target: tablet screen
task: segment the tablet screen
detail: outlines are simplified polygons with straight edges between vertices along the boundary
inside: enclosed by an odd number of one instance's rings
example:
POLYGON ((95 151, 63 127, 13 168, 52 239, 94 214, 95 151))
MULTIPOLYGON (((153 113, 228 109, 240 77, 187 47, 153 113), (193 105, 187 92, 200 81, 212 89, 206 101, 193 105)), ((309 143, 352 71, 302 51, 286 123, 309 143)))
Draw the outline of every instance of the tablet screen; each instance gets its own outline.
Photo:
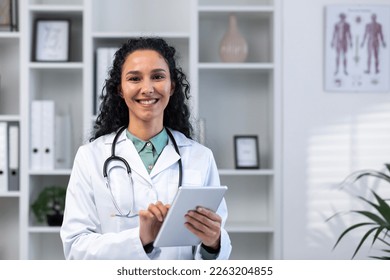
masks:
POLYGON ((200 244, 200 239, 188 230, 185 226, 185 214, 190 210, 194 210, 199 206, 209 209, 216 212, 220 204, 227 189, 227 186, 218 186, 188 187, 184 186, 179 188, 170 209, 154 242, 154 247, 192 246, 200 244))

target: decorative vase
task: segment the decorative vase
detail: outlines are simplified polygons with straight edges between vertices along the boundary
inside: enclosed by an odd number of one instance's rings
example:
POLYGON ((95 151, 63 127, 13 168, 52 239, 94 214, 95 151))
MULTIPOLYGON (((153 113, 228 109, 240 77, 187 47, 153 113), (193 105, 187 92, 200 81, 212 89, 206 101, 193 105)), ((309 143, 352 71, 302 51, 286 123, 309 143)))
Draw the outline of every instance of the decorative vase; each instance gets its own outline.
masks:
POLYGON ((248 53, 248 47, 246 39, 241 35, 238 27, 237 20, 235 14, 229 14, 229 26, 227 31, 224 35, 220 43, 220 47, 219 51, 221 60, 224 62, 243 62, 246 60, 248 53))

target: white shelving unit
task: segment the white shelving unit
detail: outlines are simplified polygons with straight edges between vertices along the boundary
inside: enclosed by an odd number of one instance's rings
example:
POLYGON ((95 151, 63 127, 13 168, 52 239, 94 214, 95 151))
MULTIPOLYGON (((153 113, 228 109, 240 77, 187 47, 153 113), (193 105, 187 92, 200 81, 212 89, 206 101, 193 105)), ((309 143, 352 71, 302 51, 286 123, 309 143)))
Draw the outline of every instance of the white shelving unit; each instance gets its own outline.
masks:
POLYGON ((279 49, 277 11, 278 1, 238 1, 200 0, 198 6, 197 42, 198 56, 197 63, 198 73, 197 82, 199 90, 197 99, 199 117, 204 119, 206 124, 206 143, 213 151, 219 168, 222 184, 230 186, 226 198, 229 209, 227 228, 231 236, 233 249, 231 259, 265 259, 280 258, 280 166, 280 91, 278 86, 279 74, 279 59, 275 50, 279 49), (220 61, 218 50, 220 41, 228 28, 228 19, 231 12, 236 15, 239 31, 246 38, 248 45, 248 57, 244 63, 225 63, 220 61), (233 135, 259 135, 260 170, 234 170, 233 135), (220 106, 224 109, 216 110, 220 106))
POLYGON ((84 30, 84 12, 85 6, 83 0, 64 1, 58 0, 30 0, 21 2, 21 26, 23 30, 22 61, 24 68, 22 72, 23 79, 21 83, 23 92, 27 93, 21 102, 22 109, 21 117, 23 125, 21 150, 23 166, 21 200, 21 237, 20 259, 64 259, 59 233, 59 227, 50 227, 38 223, 32 214, 30 206, 43 188, 47 186, 59 185, 66 186, 71 172, 70 167, 66 169, 42 170, 36 170, 32 168, 30 163, 31 137, 31 105, 33 100, 54 100, 56 115, 70 114, 72 125, 71 137, 72 145, 70 158, 73 158, 79 145, 83 143, 85 127, 78 122, 84 118, 84 72, 85 65, 83 56, 84 52, 83 36, 86 34, 84 30), (70 23, 70 50, 68 62, 38 62, 33 60, 34 42, 34 27, 36 19, 68 19, 70 23))
POLYGON ((157 35, 165 38, 176 47, 180 56, 180 63, 190 79, 192 93, 191 104, 195 118, 204 118, 206 126, 206 145, 212 149, 219 168, 222 183, 230 186, 226 196, 229 212, 227 226, 233 245, 232 259, 264 259, 281 258, 280 220, 281 108, 279 67, 280 61, 278 52, 280 35, 279 0, 169 0, 163 1, 147 0, 139 1, 117 0, 115 5, 106 0, 31 0, 20 2, 20 33, 0 33, 0 62, 11 68, 12 83, 6 85, 9 89, 0 92, 0 120, 20 121, 21 127, 21 188, 20 192, 0 196, 0 235, 5 236, 0 243, 0 259, 63 259, 62 246, 59 235, 59 227, 51 227, 36 223, 29 206, 43 187, 49 185, 67 185, 71 169, 33 170, 30 166, 30 105, 33 100, 50 99, 56 102, 57 110, 70 112, 72 121, 72 158, 80 145, 89 139, 92 123, 96 116, 94 110, 96 49, 102 47, 118 47, 130 37, 157 35), (34 21, 38 18, 68 18, 71 23, 70 62, 52 63, 36 62, 32 60, 34 21), (247 62, 242 63, 222 63, 219 59, 219 43, 228 26, 228 17, 231 12, 236 14, 240 30, 248 42, 249 50, 247 62), (239 134, 254 134, 259 136, 260 170, 234 170, 233 136, 239 134), (19 254, 15 253, 15 248, 19 248, 19 254))
MULTIPOLYGON (((1 31, 0 34, 0 122, 16 122, 20 124, 20 114, 21 110, 20 105, 21 96, 20 93, 21 65, 21 31, 15 32, 1 31)), ((21 203, 20 201, 21 191, 7 191, 0 193, 0 259, 18 259, 19 257, 20 240, 19 235, 21 231, 19 218, 21 203)))

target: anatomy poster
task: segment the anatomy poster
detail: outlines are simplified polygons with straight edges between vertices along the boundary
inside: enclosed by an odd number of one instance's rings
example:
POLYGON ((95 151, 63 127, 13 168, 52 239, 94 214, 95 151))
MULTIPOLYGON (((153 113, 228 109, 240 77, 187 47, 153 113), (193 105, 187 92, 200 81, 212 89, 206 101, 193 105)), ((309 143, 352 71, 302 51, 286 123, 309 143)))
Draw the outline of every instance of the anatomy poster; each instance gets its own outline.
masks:
POLYGON ((363 92, 381 92, 390 90, 390 6, 353 6, 333 5, 326 8, 325 63, 325 87, 327 91, 363 92))

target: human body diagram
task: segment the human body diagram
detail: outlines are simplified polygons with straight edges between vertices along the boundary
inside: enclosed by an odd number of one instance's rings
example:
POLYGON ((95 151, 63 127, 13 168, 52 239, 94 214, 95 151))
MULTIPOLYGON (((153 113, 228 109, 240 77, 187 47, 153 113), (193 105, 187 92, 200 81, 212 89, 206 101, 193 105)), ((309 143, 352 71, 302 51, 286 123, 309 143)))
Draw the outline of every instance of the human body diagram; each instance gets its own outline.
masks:
MULTIPOLYGON (((377 15, 372 13, 371 21, 365 25, 365 29, 362 41, 360 45, 361 48, 367 48, 367 57, 365 74, 375 73, 376 74, 380 72, 380 61, 379 52, 381 47, 386 48, 386 44, 382 30, 382 25, 377 22, 377 15), (371 71, 371 66, 373 60, 374 62, 374 72, 371 71)), ((341 12, 339 16, 340 20, 334 25, 331 47, 335 49, 336 53, 336 58, 334 76, 339 73, 340 64, 342 59, 343 74, 348 75, 348 52, 353 48, 352 37, 352 32, 350 23, 346 19, 346 14, 341 12)), ((355 57, 355 62, 359 64, 359 59, 357 55, 355 57)), ((355 48, 359 47, 357 44, 355 48)))
POLYGON ((390 35, 390 7, 380 6, 358 6, 332 5, 327 8, 327 19, 328 27, 326 31, 326 35, 325 86, 327 90, 334 91, 348 91, 361 92, 384 91, 390 90, 390 81, 388 78, 390 71, 390 51, 387 45, 390 35))
POLYGON ((382 29, 382 25, 377 22, 376 19, 377 17, 375 13, 371 17, 372 22, 366 24, 364 36, 361 45, 362 49, 366 44, 367 50, 367 68, 365 73, 370 74, 372 58, 374 58, 374 67, 375 73, 380 73, 379 64, 380 60, 379 59, 379 55, 380 43, 382 43, 382 47, 385 48, 386 44, 384 40, 382 29))

